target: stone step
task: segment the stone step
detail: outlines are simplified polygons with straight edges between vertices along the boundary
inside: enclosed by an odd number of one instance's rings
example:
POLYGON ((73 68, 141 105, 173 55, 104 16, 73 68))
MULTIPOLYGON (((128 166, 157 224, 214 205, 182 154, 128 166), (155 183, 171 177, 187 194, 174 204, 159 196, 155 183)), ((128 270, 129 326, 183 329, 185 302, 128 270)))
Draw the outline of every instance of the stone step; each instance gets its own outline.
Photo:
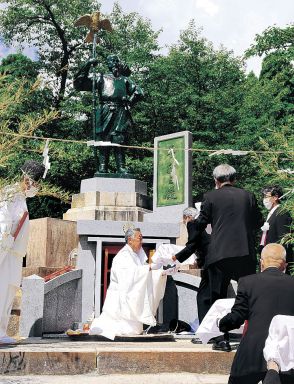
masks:
POLYGON ((148 384, 152 383, 161 384, 227 384, 228 380, 228 375, 221 375, 181 373, 161 373, 159 374, 149 374, 127 375, 123 374, 111 375, 101 375, 101 376, 89 374, 79 375, 66 375, 62 376, 58 375, 46 376, 48 375, 40 376, 31 375, 29 376, 8 376, 10 377, 1 376, 1 384, 81 384, 148 384))
POLYGON ((211 345, 194 345, 188 340, 177 340, 173 342, 119 342, 97 341, 71 341, 56 339, 50 340, 34 338, 30 338, 20 341, 18 345, 1 347, 0 352, 0 374, 5 375, 72 375, 93 374, 97 375, 128 374, 156 374, 165 372, 172 373, 215 374, 228 375, 234 354, 234 353, 212 351, 211 345))

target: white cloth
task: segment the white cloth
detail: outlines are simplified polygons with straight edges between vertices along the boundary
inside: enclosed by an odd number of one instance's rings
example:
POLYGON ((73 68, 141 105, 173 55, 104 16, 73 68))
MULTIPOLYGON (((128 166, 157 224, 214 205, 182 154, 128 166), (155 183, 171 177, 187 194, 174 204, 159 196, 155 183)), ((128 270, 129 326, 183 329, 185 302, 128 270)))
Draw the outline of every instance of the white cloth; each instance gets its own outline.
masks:
MULTIPOLYGON (((220 299, 216 301, 211 307, 202 321, 195 334, 195 336, 201 340, 203 344, 207 344, 207 343, 211 338, 223 335, 223 333, 219 331, 217 320, 220 319, 230 312, 233 305, 234 305, 235 299, 233 298, 231 299, 220 299)), ((243 325, 238 329, 232 331, 235 333, 243 333, 243 325)))
POLYGON ((264 357, 267 362, 271 359, 278 363, 281 371, 287 371, 294 368, 294 316, 277 315, 272 318, 269 330, 269 334, 266 340, 265 345, 263 352, 264 353, 264 357))
POLYGON ((21 283, 22 271, 22 258, 25 256, 27 247, 29 232, 29 218, 27 217, 16 239, 12 236, 15 232, 20 221, 27 209, 25 197, 22 193, 18 193, 7 201, 1 201, 0 208, 0 337, 5 337, 8 323, 15 294, 21 283))
MULTIPOLYGON (((173 244, 161 244, 155 252, 152 257, 152 262, 158 264, 165 265, 163 266, 172 265, 176 263, 172 259, 172 257, 183 249, 184 249, 184 246, 177 245, 173 244)), ((194 264, 196 260, 196 258, 195 254, 192 254, 189 258, 182 263, 181 262, 182 265, 189 264, 194 264)))
POLYGON ((160 301, 164 295, 166 283, 166 276, 162 276, 162 269, 154 270, 149 271, 149 266, 146 262, 148 258, 142 248, 138 254, 134 252, 129 245, 125 245, 113 259, 110 278, 110 282, 101 315, 93 320, 90 329, 90 335, 101 335, 113 340, 116 335, 128 335, 141 334, 143 330, 143 323, 149 325, 156 325, 155 314, 160 301))

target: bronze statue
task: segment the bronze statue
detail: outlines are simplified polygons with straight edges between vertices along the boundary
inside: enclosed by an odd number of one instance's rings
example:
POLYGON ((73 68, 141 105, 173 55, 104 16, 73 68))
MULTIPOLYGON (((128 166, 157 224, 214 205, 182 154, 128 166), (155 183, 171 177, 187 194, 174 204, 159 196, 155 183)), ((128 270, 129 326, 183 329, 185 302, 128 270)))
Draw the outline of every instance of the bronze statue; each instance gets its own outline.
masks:
MULTIPOLYGON (((116 55, 109 55, 107 58, 107 65, 110 73, 105 74, 99 74, 95 84, 95 89, 98 96, 98 103, 95 113, 95 131, 94 140, 97 141, 109 142, 117 144, 125 144, 126 133, 130 130, 132 123, 130 108, 143 97, 143 93, 140 87, 133 82, 128 77, 131 72, 128 66, 122 65, 116 55)), ((90 68, 97 65, 97 59, 90 59, 80 70, 74 78, 74 86, 77 90, 84 91, 92 91, 92 81, 89 77, 90 68)), ((98 155, 99 163, 98 171, 97 175, 100 176, 109 172, 109 162, 110 146, 100 146, 98 155)), ((127 174, 127 170, 125 166, 125 158, 123 149, 119 147, 112 147, 114 151, 115 161, 116 161, 117 173, 123 175, 127 174)))
MULTIPOLYGON (((91 15, 85 15, 78 19, 75 25, 84 25, 90 28, 90 32, 87 36, 86 41, 89 42, 93 40, 93 57, 84 64, 74 78, 74 88, 80 91, 93 91, 93 131, 94 141, 110 142, 116 144, 125 145, 126 135, 132 125, 132 120, 130 108, 143 97, 143 90, 127 77, 132 73, 128 66, 121 63, 117 55, 109 55, 106 60, 109 72, 105 74, 101 73, 96 75, 96 68, 98 61, 96 58, 96 46, 99 30, 112 30, 109 20, 105 19, 101 21, 99 11, 91 15), (92 66, 93 78, 88 76, 92 66), (98 97, 98 104, 95 102, 98 97)), ((98 169, 95 176, 109 176, 109 162, 110 148, 113 148, 117 170, 116 169, 117 176, 128 177, 128 172, 125 165, 125 157, 123 149, 118 146, 99 146, 98 161, 98 169)))

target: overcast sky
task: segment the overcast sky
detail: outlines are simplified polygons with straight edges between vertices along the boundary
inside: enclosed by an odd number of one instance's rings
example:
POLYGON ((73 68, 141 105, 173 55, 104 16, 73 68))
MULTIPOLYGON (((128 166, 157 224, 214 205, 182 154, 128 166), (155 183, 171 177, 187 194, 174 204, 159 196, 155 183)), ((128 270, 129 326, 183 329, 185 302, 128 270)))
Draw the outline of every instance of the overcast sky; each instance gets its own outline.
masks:
MULTIPOLYGON (((212 42, 216 48, 222 44, 227 48, 234 51, 235 55, 242 55, 254 40, 255 35, 262 32, 269 26, 276 25, 282 27, 294 22, 294 0, 118 0, 124 12, 135 11, 144 17, 150 19, 155 30, 163 29, 159 40, 161 45, 170 44, 178 40, 180 30, 186 29, 190 20, 195 19, 197 27, 203 27, 202 35, 212 42)), ((102 6, 101 11, 107 13, 111 11, 115 0, 100 0, 102 6)), ((260 60, 252 59, 247 62, 248 71, 252 69, 258 73, 260 60)))
MULTIPOLYGON (((294 21, 294 0, 118 0, 124 12, 136 11, 145 18, 150 19, 154 30, 164 29, 159 38, 160 46, 169 45, 177 41, 181 30, 186 29, 190 20, 195 19, 197 27, 203 27, 202 35, 212 42, 217 49, 221 44, 227 48, 234 51, 235 55, 242 55, 254 40, 255 35, 262 32, 269 26, 276 25, 282 27, 294 21)), ((111 12, 115 0, 100 0, 102 6, 101 10, 103 14, 111 12)), ((260 66, 260 59, 250 59, 247 63, 247 71, 252 69, 258 74, 260 66)), ((0 57, 5 55, 12 51, 4 48, 0 43, 0 57)), ((27 49, 24 53, 32 57, 32 49, 27 49)))

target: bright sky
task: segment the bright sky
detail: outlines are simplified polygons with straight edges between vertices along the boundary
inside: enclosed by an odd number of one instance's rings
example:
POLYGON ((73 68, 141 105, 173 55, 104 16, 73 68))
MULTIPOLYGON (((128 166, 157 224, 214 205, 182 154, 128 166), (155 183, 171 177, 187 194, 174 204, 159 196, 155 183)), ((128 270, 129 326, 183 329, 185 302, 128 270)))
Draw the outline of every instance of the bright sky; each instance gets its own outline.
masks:
MULTIPOLYGON (((253 43, 255 35, 263 32, 267 27, 275 24, 281 28, 294 21, 294 0, 118 0, 124 12, 136 11, 142 16, 151 20, 154 30, 163 29, 159 40, 161 45, 172 44, 178 40, 180 30, 186 29, 190 20, 195 19, 197 27, 203 27, 202 35, 213 43, 216 49, 222 44, 227 48, 234 51, 235 55, 242 55, 247 48, 253 43)), ((253 70, 258 74, 260 67, 260 59, 250 59, 247 63, 247 70, 253 70)), ((100 0, 102 5, 101 11, 107 13, 111 11, 115 0, 100 0)))
MULTIPOLYGON (((197 27, 203 27, 202 35, 212 42, 217 49, 221 44, 227 48, 234 51, 235 55, 242 55, 254 40, 255 35, 264 31, 267 27, 275 24, 281 28, 294 21, 294 0, 118 0, 124 12, 128 12, 135 11, 145 18, 150 19, 154 30, 164 29, 159 38, 161 46, 169 45, 177 41, 181 30, 186 29, 190 20, 195 19, 197 27)), ((260 67, 260 60, 256 58, 247 61, 247 70, 254 70, 258 75, 260 67)), ((111 12, 115 0, 100 0, 102 6, 101 11, 105 13, 111 12)), ((13 51, 13 49, 5 49, 0 43, 0 57, 4 56, 13 51)), ((27 49, 23 52, 31 57, 33 57, 33 49, 27 49)))

